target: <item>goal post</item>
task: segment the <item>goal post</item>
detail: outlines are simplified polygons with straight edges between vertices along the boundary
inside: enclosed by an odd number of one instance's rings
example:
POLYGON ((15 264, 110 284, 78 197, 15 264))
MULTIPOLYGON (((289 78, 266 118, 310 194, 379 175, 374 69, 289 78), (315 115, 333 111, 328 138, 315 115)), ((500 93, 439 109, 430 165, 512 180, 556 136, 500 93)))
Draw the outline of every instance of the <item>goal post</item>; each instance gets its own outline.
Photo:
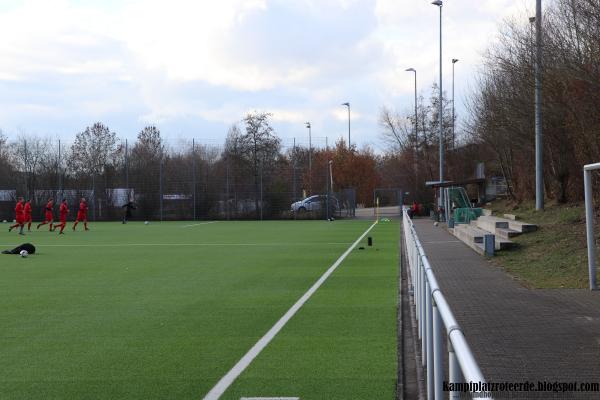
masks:
POLYGON ((592 183, 592 171, 600 170, 600 163, 585 165, 584 168, 584 181, 585 201, 586 223, 587 248, 588 256, 589 282, 590 290, 597 290, 596 281, 596 243, 594 233, 594 215, 593 206, 592 183))

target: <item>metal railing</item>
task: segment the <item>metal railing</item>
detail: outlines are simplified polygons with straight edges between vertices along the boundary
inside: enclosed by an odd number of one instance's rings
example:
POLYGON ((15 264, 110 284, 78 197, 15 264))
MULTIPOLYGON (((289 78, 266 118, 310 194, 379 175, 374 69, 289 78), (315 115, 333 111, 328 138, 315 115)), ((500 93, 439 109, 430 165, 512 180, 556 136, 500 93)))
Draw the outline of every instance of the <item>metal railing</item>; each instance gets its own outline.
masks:
MULTIPOLYGON (((403 238, 405 242, 410 276, 409 281, 412 287, 418 325, 418 334, 421 344, 422 364, 426 369, 427 399, 432 400, 441 400, 444 396, 443 335, 443 327, 446 331, 449 366, 447 382, 451 384, 456 383, 472 383, 476 385, 485 383, 485 379, 449 306, 441 290, 416 232, 412 221, 404 208, 403 213, 403 238)), ((449 391, 449 399, 458 399, 462 393, 458 391, 449 391)), ((488 400, 493 398, 489 397, 477 397, 488 400)))

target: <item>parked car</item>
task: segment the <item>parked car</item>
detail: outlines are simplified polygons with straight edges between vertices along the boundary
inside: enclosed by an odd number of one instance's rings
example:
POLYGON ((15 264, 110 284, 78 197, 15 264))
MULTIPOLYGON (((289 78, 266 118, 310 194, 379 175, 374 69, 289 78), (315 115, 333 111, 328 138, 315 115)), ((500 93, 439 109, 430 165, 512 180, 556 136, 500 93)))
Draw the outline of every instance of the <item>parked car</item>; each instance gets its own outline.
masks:
MULTIPOLYGON (((315 212, 325 208, 327 203, 327 195, 313 195, 302 200, 292 203, 291 207, 291 211, 300 213, 309 212, 315 212)), ((330 207, 330 211, 335 212, 340 209, 339 205, 339 201, 333 196, 331 196, 330 207)))

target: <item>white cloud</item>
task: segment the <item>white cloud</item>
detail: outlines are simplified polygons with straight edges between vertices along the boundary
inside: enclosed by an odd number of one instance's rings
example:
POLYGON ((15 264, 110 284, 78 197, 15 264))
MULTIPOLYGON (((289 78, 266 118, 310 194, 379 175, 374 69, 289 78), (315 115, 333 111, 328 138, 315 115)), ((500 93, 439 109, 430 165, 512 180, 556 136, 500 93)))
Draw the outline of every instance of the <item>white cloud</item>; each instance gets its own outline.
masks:
MULTIPOLYGON (((438 10, 426 0, 127 0, 109 3, 88 1, 84 5, 74 0, 26 0, 21 4, 0 11, 0 125, 19 125, 35 119, 74 120, 130 118, 135 123, 173 123, 193 119, 216 126, 226 126, 240 119, 247 110, 261 109, 273 112, 274 121, 291 135, 304 134, 304 122, 311 119, 325 134, 334 135, 344 132, 348 113, 339 104, 346 101, 352 102, 353 138, 373 137, 379 129, 376 124, 378 109, 385 104, 397 108, 412 107, 413 75, 403 71, 409 66, 418 69, 419 89, 427 88, 437 79, 438 57, 438 10)), ((472 76, 479 62, 479 54, 494 36, 498 22, 508 15, 526 9, 526 0, 446 0, 444 11, 445 86, 449 88, 450 58, 462 59, 457 66, 458 96, 472 76)))

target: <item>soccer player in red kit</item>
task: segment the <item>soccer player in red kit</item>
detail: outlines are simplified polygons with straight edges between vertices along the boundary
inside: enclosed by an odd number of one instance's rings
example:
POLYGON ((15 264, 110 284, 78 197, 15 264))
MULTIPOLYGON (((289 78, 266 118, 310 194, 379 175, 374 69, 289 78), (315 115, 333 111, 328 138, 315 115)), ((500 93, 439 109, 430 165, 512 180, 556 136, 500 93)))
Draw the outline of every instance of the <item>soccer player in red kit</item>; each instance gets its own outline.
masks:
POLYGON ((24 215, 24 224, 27 224, 27 230, 31 232, 32 217, 32 213, 31 200, 27 200, 24 205, 24 211, 23 209, 24 215))
POLYGON ((83 222, 85 230, 85 232, 89 230, 87 226, 87 217, 88 207, 85 198, 82 197, 80 202, 79 209, 78 211, 76 220, 73 226, 73 230, 75 231, 78 223, 83 222))
POLYGON ((9 228, 9 232, 11 232, 13 228, 20 227, 20 229, 19 234, 24 235, 23 231, 24 223, 24 203, 23 205, 24 200, 23 197, 19 197, 15 209, 15 219, 16 223, 10 227, 9 228))
POLYGON ((45 207, 45 221, 37 225, 37 229, 46 224, 49 224, 49 231, 53 231, 53 210, 54 202, 53 198, 49 198, 47 203, 45 207))
POLYGON ((63 199, 59 209, 60 221, 60 223, 54 226, 54 230, 58 228, 60 228, 59 234, 63 234, 64 232, 63 231, 66 225, 67 220, 67 216, 69 212, 67 201, 66 199, 63 199))

